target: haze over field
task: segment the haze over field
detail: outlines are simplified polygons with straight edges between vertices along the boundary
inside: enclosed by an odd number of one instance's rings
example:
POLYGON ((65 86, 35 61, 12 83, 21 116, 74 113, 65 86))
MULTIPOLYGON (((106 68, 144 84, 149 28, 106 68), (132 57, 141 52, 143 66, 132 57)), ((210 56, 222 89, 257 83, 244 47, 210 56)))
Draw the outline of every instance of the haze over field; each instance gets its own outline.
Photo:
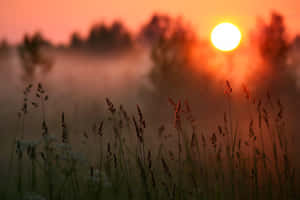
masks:
POLYGON ((299 141, 300 95, 300 27, 295 10, 300 4, 296 1, 249 1, 244 2, 229 0, 224 8, 224 2, 205 2, 201 4, 191 0, 183 5, 177 1, 115 1, 103 2, 90 0, 86 1, 23 1, 11 0, 0 4, 0 144, 3 149, 0 153, 0 176, 7 177, 7 184, 0 181, 0 199, 34 199, 35 195, 42 199, 123 199, 184 199, 274 199, 275 195, 283 199, 297 199, 300 193, 295 189, 300 183, 299 141), (25 177, 25 170, 31 172, 25 177), (217 25, 222 28, 212 30, 217 25))
MULTIPOLYGON (((19 48, 14 46, 1 56, 2 81, 10 84, 2 84, 2 91, 8 93, 1 99, 10 105, 5 108, 4 119, 9 112, 13 120, 16 114, 11 112, 10 106, 17 108, 21 105, 23 83, 44 83, 51 97, 50 106, 55 105, 49 112, 54 119, 61 110, 68 111, 72 117, 77 118, 78 113, 90 115, 94 109, 100 112, 104 105, 104 98, 109 97, 118 103, 122 103, 134 108, 135 103, 143 105, 152 115, 160 114, 159 110, 154 111, 151 107, 156 105, 155 100, 149 100, 149 97, 155 99, 152 95, 156 96, 167 105, 167 97, 186 98, 193 104, 197 115, 205 121, 205 126, 210 123, 214 126, 217 115, 222 113, 226 108, 224 101, 223 91, 225 80, 229 80, 233 87, 237 96, 236 103, 244 106, 243 91, 244 84, 253 94, 253 98, 263 98, 268 91, 274 95, 274 99, 281 98, 291 106, 286 110, 297 111, 292 115, 298 115, 299 97, 299 62, 297 58, 299 51, 299 43, 297 38, 292 40, 289 36, 290 30, 285 27, 286 19, 276 14, 256 24, 257 30, 247 39, 253 41, 251 44, 242 42, 238 49, 230 53, 220 53, 205 39, 201 38, 186 19, 173 18, 166 15, 155 14, 141 28, 137 34, 132 34, 120 20, 111 24, 99 23, 91 27, 89 34, 85 37, 76 32, 72 34, 69 42, 63 46, 53 46, 48 38, 44 39, 44 34, 36 34, 37 38, 46 44, 41 55, 51 62, 50 67, 47 71, 43 62, 24 70, 19 48), (174 40, 172 44, 156 43, 164 34, 174 40), (283 35, 276 36, 276 31, 281 31, 281 28, 286 29, 283 35), (163 51, 170 52, 171 57, 165 60, 163 51), (160 65, 165 66, 167 71, 157 71, 160 65), (265 31, 266 26, 270 26, 270 32, 265 31), (290 50, 281 50, 286 47, 290 50)), ((243 109, 237 112, 243 113, 243 109)), ((211 129, 216 128, 207 126, 211 129)))

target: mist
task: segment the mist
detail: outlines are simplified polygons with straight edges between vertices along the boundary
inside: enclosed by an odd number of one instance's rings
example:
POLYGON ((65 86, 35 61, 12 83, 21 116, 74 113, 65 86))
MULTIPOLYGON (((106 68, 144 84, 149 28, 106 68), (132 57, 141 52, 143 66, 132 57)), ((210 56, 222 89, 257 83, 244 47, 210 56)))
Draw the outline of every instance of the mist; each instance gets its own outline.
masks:
MULTIPOLYGON (((128 114, 127 118, 136 124, 134 116, 137 115, 146 132, 146 135, 153 145, 153 149, 159 145, 157 133, 166 129, 166 137, 173 134, 179 120, 178 112, 190 114, 186 120, 192 123, 190 129, 208 138, 213 145, 215 141, 209 136, 222 135, 223 124, 225 129, 228 118, 232 119, 230 125, 231 133, 235 132, 241 142, 256 141, 256 136, 248 134, 253 124, 267 133, 277 130, 278 121, 283 124, 290 137, 286 144, 291 145, 290 155, 295 162, 296 169, 300 167, 300 163, 296 156, 300 153, 298 131, 300 127, 298 121, 300 114, 300 62, 298 58, 300 53, 299 37, 288 39, 283 17, 277 13, 273 13, 264 23, 257 25, 253 37, 230 53, 221 52, 212 47, 208 39, 202 38, 196 33, 191 25, 180 18, 173 18, 167 15, 156 14, 142 26, 139 34, 132 34, 120 21, 110 24, 98 23, 91 27, 89 36, 83 37, 75 32, 71 35, 69 43, 57 46, 52 44, 39 33, 32 35, 25 35, 22 43, 15 46, 7 46, 0 51, 0 108, 0 131, 3 138, 0 143, 4 150, 0 152, 1 167, 7 167, 5 161, 10 153, 16 139, 24 136, 28 139, 40 138, 47 122, 49 133, 61 137, 62 128, 68 127, 71 142, 78 149, 82 148, 82 140, 100 124, 104 125, 104 129, 109 137, 113 137, 114 130, 108 128, 110 124, 119 123, 123 129, 122 120, 116 122, 111 119, 110 114, 116 111, 121 117, 124 107, 128 114), (23 111, 26 101, 26 118, 18 117, 23 111), (42 100, 38 91, 42 89, 46 101, 42 100), (269 129, 269 119, 275 121, 269 129), (260 123, 263 119, 266 125, 262 128, 260 123)), ((266 151, 272 153, 272 142, 267 140, 266 151)), ((169 142, 172 151, 177 148, 174 142, 169 142)), ((131 145, 137 141, 128 141, 131 145)), ((97 148, 88 145, 88 149, 97 148)), ((95 152, 88 156, 96 156, 95 152)))

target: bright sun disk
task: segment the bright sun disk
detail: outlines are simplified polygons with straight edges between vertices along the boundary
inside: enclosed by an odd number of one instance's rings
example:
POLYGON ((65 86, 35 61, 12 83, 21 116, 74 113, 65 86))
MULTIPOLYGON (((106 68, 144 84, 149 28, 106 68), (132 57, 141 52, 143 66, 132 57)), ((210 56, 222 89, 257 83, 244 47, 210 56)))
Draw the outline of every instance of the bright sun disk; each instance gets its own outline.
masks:
POLYGON ((212 30, 211 35, 211 41, 216 48, 222 51, 231 51, 238 47, 238 46, 240 43, 242 36, 242 35, 238 27, 230 23, 222 23, 220 24, 219 24, 212 30))

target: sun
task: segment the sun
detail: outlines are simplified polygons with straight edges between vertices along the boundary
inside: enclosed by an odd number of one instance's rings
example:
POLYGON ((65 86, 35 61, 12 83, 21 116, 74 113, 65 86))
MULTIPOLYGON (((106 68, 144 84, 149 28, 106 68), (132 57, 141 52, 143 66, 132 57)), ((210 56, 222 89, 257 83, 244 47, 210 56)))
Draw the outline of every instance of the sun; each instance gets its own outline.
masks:
POLYGON ((238 47, 242 38, 242 36, 241 32, 238 27, 231 23, 225 22, 227 23, 223 23, 219 24, 212 30, 211 35, 211 41, 214 46, 218 49, 225 52, 234 50, 235 49, 238 47))

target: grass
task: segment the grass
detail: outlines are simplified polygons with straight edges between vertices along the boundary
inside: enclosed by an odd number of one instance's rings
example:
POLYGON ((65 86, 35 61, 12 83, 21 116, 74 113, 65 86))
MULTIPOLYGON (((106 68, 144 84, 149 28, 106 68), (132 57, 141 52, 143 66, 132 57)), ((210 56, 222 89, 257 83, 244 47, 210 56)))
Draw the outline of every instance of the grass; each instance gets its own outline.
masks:
POLYGON ((286 127, 288 123, 284 116, 284 107, 278 99, 275 103, 269 94, 265 100, 254 100, 245 86, 244 88, 247 104, 245 106, 250 119, 247 131, 242 131, 233 115, 232 90, 230 83, 226 82, 227 109, 224 113, 223 122, 216 125, 214 133, 208 133, 203 131, 194 116, 188 101, 176 101, 169 97, 170 108, 174 113, 174 124, 169 124, 162 122, 160 127, 154 132, 150 122, 146 122, 142 109, 137 105, 136 113, 130 115, 122 105, 118 108, 107 98, 107 118, 99 120, 80 137, 73 139, 68 127, 72 126, 65 117, 64 113, 61 114, 61 133, 52 133, 47 127, 47 105, 48 95, 40 83, 35 90, 33 85, 29 85, 24 91, 24 100, 22 108, 19 113, 20 127, 13 145, 5 187, 1 191, 1 199, 46 199, 50 200, 111 199, 169 199, 174 200, 191 199, 299 199, 299 192, 297 188, 296 172, 291 155, 291 135, 286 127), (28 140, 25 134, 27 114, 32 109, 41 109, 41 134, 33 140, 28 140), (82 140, 80 146, 72 143, 75 139, 82 140))

